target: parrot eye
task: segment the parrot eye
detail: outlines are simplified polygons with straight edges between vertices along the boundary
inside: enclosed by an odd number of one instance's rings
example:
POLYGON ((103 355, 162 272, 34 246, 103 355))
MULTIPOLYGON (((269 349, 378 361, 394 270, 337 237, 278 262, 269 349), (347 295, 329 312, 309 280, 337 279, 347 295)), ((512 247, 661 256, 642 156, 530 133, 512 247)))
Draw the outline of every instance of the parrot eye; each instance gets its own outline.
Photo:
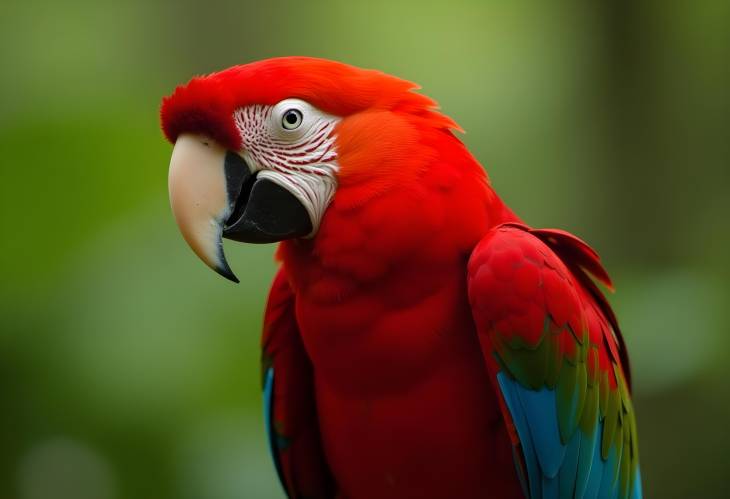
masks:
POLYGON ((289 109, 283 114, 282 119, 282 125, 284 129, 289 130, 293 130, 298 128, 302 124, 303 118, 302 112, 297 109, 289 109))

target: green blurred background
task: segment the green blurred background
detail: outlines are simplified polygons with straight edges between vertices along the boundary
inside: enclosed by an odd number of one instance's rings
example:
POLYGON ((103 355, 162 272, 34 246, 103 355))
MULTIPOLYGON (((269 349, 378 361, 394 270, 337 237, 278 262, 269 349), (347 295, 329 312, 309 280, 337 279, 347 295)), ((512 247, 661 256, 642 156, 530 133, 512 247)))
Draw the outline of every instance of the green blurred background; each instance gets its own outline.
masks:
POLYGON ((646 497, 724 497, 730 465, 729 328, 728 201, 730 146, 730 2, 558 2, 450 1, 445 3, 373 1, 358 6, 342 2, 63 1, 5 2, 0 7, 0 219, 0 497, 12 499, 185 499, 282 498, 265 446, 260 409, 258 341, 266 290, 274 271, 273 248, 226 244, 231 263, 243 282, 236 287, 205 268, 181 240, 169 211, 165 181, 170 150, 158 128, 159 99, 191 76, 266 57, 297 54, 321 56, 380 69, 415 81, 468 131, 463 139, 486 167, 498 191, 531 225, 568 228, 593 244, 614 276, 618 291, 613 298, 632 356, 646 497))

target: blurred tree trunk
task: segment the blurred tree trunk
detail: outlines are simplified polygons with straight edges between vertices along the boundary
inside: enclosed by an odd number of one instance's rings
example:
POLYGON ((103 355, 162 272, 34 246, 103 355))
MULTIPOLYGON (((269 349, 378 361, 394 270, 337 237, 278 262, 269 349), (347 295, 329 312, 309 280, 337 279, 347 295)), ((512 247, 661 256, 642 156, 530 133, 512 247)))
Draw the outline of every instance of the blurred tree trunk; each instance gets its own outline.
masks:
MULTIPOLYGON (((597 188, 605 189, 602 225, 626 240, 616 256, 619 260, 671 265, 691 257, 703 261, 708 257, 725 258, 698 237, 722 226, 730 206, 726 192, 730 157, 730 142, 726 138, 730 122, 728 67, 730 40, 727 29, 728 9, 722 2, 698 2, 679 6, 622 0, 600 3, 596 15, 600 26, 595 97, 603 123, 605 151, 600 160, 604 184, 597 188), (719 96, 719 101, 708 100, 708 95, 719 96)), ((727 231, 717 235, 727 242, 727 231)))

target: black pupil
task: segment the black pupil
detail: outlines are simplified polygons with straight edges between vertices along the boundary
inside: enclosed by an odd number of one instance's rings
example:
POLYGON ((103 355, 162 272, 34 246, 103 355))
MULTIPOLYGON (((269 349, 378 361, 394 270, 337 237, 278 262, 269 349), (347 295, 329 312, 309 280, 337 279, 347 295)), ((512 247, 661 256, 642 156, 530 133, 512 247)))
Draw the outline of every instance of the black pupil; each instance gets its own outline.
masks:
POLYGON ((293 111, 290 111, 286 113, 285 118, 286 122, 291 125, 296 124, 299 118, 297 113, 293 111))

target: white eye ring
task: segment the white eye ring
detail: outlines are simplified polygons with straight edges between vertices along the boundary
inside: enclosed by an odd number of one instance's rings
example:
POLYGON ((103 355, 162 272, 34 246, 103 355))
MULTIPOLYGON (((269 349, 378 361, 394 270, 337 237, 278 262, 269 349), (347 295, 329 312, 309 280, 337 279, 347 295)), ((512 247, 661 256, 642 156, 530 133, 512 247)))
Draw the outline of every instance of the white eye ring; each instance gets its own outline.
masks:
POLYGON ((303 115, 301 111, 294 108, 290 108, 283 113, 282 118, 282 127, 287 130, 294 130, 298 128, 302 125, 303 119, 303 115))

